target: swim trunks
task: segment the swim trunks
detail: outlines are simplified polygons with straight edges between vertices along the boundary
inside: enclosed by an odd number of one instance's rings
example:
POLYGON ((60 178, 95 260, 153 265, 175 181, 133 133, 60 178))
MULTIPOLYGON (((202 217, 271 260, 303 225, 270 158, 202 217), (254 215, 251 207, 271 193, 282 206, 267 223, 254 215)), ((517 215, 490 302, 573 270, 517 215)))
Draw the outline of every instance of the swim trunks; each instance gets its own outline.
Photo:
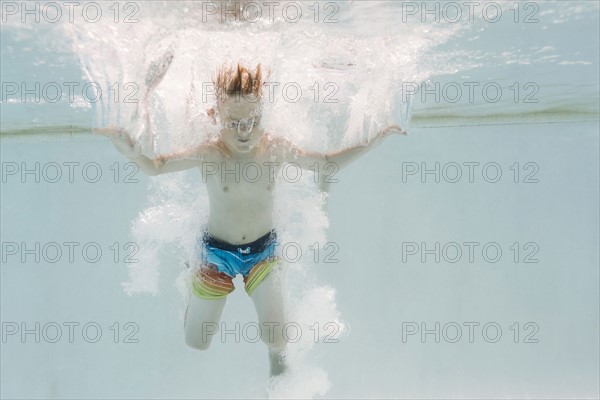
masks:
POLYGON ((199 243, 198 257, 201 261, 201 265, 194 277, 193 284, 193 293, 198 297, 206 299, 218 299, 226 296, 235 289, 232 280, 237 274, 243 275, 246 292, 251 295, 253 291, 266 277, 278 263, 279 259, 275 253, 277 244, 275 230, 272 231, 253 242, 241 245, 235 245, 215 239, 205 232, 199 243))

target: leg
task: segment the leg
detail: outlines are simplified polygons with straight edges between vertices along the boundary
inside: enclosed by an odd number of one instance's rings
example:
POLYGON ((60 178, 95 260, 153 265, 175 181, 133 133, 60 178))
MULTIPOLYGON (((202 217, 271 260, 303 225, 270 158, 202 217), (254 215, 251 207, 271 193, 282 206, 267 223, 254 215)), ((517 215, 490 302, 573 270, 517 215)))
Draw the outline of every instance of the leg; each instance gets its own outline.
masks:
POLYGON ((199 350, 207 350, 210 346, 213 334, 217 332, 218 326, 222 312, 226 303, 226 297, 219 299, 211 300, 200 298, 192 294, 186 312, 184 325, 185 335, 185 343, 189 346, 199 350))
POLYGON ((186 312, 184 325, 185 335, 185 343, 192 347, 201 350, 205 350, 209 348, 213 334, 218 331, 218 326, 226 300, 226 296, 234 289, 231 277, 227 276, 226 274, 217 272, 215 266, 202 266, 194 276, 192 293, 190 299, 186 312))
POLYGON ((278 274, 270 273, 254 288, 250 295, 255 307, 261 329, 261 339, 269 347, 270 373, 271 376, 278 375, 284 372, 286 368, 284 360, 283 353, 287 344, 283 335, 283 329, 285 322, 281 284, 278 274))

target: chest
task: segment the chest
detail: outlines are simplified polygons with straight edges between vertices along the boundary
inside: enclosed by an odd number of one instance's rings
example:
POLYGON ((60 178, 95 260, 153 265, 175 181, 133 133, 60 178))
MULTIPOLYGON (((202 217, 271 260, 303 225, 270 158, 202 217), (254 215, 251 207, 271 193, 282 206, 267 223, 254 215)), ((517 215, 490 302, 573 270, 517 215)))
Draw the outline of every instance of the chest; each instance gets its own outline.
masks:
POLYGON ((210 191, 224 195, 230 194, 235 195, 270 195, 274 190, 278 168, 276 163, 267 161, 260 161, 256 160, 250 161, 227 160, 217 162, 207 163, 203 167, 202 175, 210 191))

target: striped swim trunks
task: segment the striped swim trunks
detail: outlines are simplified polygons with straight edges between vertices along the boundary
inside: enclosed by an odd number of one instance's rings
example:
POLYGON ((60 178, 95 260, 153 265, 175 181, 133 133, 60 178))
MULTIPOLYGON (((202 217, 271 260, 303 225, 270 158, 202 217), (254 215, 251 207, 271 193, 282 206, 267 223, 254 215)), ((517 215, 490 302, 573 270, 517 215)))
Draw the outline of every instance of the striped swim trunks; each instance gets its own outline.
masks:
POLYGON ((221 241, 212 237, 205 231, 199 243, 199 257, 201 265, 194 276, 193 285, 193 293, 198 297, 206 299, 218 299, 226 296, 235 289, 232 280, 237 274, 243 275, 246 292, 251 295, 253 291, 280 261, 275 252, 277 245, 276 234, 273 230, 253 242, 241 245, 236 245, 221 241))

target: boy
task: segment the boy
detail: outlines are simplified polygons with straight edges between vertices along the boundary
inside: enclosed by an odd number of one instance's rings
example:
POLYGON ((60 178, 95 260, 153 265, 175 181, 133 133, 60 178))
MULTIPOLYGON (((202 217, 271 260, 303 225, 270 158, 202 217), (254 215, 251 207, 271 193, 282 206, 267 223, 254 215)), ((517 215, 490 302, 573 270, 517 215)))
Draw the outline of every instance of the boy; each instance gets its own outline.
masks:
MULTIPOLYGON (((222 66, 214 80, 217 97, 217 109, 208 112, 214 123, 221 123, 220 136, 184 153, 150 159, 141 154, 126 132, 109 128, 95 131, 109 137, 117 149, 139 165, 141 170, 152 176, 199 167, 208 191, 210 207, 207 229, 203 234, 198 266, 194 276, 192 294, 186 311, 184 327, 186 344, 194 348, 204 350, 210 346, 211 336, 206 336, 205 327, 218 325, 228 294, 235 290, 231 279, 239 273, 243 276, 246 291, 254 303, 261 328, 261 339, 268 345, 271 377, 286 371, 282 354, 286 345, 281 328, 285 325, 280 286, 271 270, 280 263, 276 255, 277 235, 273 228, 273 207, 274 177, 283 163, 294 162, 304 169, 314 168, 316 162, 320 168, 331 162, 343 167, 378 143, 393 130, 406 134, 397 126, 388 126, 369 145, 357 146, 333 153, 323 154, 304 151, 285 139, 265 133, 261 127, 261 90, 264 83, 260 64, 253 72, 240 64, 236 66, 222 66), (249 164, 260 169, 252 181, 246 181, 230 171, 243 170, 249 164)), ((144 103, 146 109, 149 95, 163 78, 173 58, 170 54, 162 62, 151 65, 146 82, 148 88, 144 103)), ((148 129, 151 122, 146 112, 148 129)))

